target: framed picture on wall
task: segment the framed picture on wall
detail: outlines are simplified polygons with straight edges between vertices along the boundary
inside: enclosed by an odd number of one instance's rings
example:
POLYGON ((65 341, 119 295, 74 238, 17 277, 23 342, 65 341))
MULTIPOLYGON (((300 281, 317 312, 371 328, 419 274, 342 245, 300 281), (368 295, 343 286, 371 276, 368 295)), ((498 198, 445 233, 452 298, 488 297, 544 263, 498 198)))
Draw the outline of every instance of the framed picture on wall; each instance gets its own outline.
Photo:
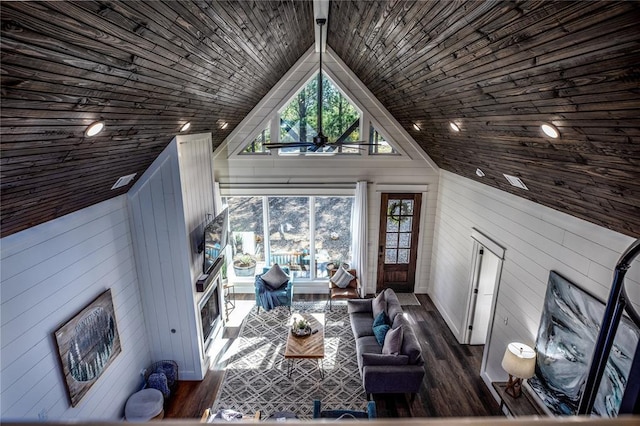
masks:
POLYGON ((75 407, 113 361, 121 351, 121 347, 111 293, 108 289, 60 327, 55 333, 55 338, 71 405, 75 407))
MULTIPOLYGON (((534 378, 528 379, 529 385, 552 413, 558 415, 572 415, 576 413, 589 371, 595 345, 604 315, 605 304, 601 301, 551 270, 536 342, 537 359, 534 378)), ((593 414, 608 417, 617 416, 629 374, 640 332, 631 321, 624 317, 619 325, 594 405, 593 414)))

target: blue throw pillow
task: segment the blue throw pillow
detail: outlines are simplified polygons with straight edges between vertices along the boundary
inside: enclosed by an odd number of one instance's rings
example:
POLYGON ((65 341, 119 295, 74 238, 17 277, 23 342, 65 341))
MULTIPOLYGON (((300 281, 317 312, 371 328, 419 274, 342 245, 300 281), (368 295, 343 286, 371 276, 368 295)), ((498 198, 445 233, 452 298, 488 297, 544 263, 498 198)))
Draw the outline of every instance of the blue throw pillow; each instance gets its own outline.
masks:
POLYGON ((376 339, 380 346, 383 346, 385 338, 387 333, 390 329, 390 326, 386 324, 383 324, 373 328, 374 335, 376 339))
POLYGON ((389 323, 390 323, 389 319, 385 312, 380 312, 376 317, 374 320, 373 324, 373 328, 377 327, 377 326, 385 324, 390 325, 389 323))

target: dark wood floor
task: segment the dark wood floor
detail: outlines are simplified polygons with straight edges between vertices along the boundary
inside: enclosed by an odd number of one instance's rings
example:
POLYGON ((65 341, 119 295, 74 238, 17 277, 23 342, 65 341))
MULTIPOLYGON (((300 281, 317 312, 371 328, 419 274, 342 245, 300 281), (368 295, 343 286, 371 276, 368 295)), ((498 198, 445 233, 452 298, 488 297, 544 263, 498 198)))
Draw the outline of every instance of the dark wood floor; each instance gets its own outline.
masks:
MULTIPOLYGON (((499 407, 479 375, 483 346, 460 345, 427 295, 417 295, 422 306, 403 306, 404 311, 417 323, 416 333, 422 347, 426 374, 419 396, 412 399, 404 395, 375 395, 377 415, 383 418, 408 417, 451 417, 502 416, 499 407)), ((210 370, 202 382, 180 382, 165 411, 165 418, 200 418, 203 411, 213 405, 223 378, 223 371, 210 370)), ((232 327, 224 330, 224 337, 231 340, 239 334, 239 327, 232 327)), ((326 295, 296 295, 296 300, 325 300, 326 295)), ((237 294, 238 299, 248 299, 253 296, 237 294)))

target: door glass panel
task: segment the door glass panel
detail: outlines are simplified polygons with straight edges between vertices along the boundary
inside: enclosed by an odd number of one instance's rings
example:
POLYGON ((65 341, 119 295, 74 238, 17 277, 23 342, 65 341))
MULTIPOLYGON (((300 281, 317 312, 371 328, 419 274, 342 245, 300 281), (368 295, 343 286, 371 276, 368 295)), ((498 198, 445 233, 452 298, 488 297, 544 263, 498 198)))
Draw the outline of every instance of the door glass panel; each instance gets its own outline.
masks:
POLYGON ((411 233, 402 233, 400 234, 399 235, 399 240, 398 247, 403 248, 408 248, 410 247, 411 239, 411 233))
POLYGON ((400 232, 411 232, 412 228, 412 217, 403 217, 399 228, 400 232))
POLYGON ((402 201, 403 207, 402 205, 403 214, 408 215, 413 215, 414 202, 411 198, 406 200, 402 200, 402 201))
POLYGON ((386 247, 389 248, 397 248, 398 246, 398 234, 396 233, 387 233, 386 238, 386 247))
POLYGON ((398 223, 390 218, 387 218, 387 232, 398 232, 399 228, 398 227, 398 223))
POLYGON ((398 250, 398 259, 397 263, 402 264, 408 264, 409 262, 409 256, 410 250, 408 249, 402 249, 398 250))
POLYGON ((385 263, 390 264, 395 264, 397 261, 397 253, 398 251, 394 249, 386 249, 385 252, 385 263))

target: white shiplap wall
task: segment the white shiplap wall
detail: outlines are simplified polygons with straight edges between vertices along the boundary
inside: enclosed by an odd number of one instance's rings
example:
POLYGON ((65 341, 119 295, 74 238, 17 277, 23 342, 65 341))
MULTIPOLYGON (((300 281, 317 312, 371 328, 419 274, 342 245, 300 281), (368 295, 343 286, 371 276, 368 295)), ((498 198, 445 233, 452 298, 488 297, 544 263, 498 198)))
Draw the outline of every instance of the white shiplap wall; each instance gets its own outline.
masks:
MULTIPOLYGON (((215 178, 224 187, 229 188, 225 193, 234 195, 234 188, 251 188, 252 184, 271 184, 277 186, 285 186, 289 184, 306 185, 313 191, 321 187, 330 188, 331 184, 352 183, 363 180, 368 182, 369 234, 367 288, 368 293, 374 293, 377 273, 377 246, 381 192, 377 188, 383 186, 390 192, 414 192, 406 188, 419 188, 416 192, 424 192, 419 254, 421 259, 416 272, 416 293, 426 293, 430 274, 431 245, 435 215, 438 179, 437 167, 412 138, 330 48, 323 57, 323 69, 338 86, 356 105, 362 112, 364 134, 368 135, 370 122, 389 139, 403 155, 399 156, 340 155, 325 157, 309 156, 247 155, 237 155, 268 123, 270 119, 277 116, 279 110, 313 74, 318 67, 318 55, 311 48, 272 89, 214 152, 215 178)), ((304 282, 300 281, 295 286, 302 287, 304 282)), ((259 189, 254 195, 260 195, 259 189)), ((272 136, 277 129, 271 131, 272 136)))
POLYGON ((3 421, 10 420, 118 420, 122 417, 125 400, 141 386, 140 370, 149 365, 150 355, 133 255, 125 195, 115 198, 1 239, 1 282, 0 287, 1 309, 1 416, 3 421), (122 351, 75 408, 70 407, 60 366, 53 332, 106 289, 111 289, 122 351))
MULTIPOLYGON (((616 262, 634 239, 527 200, 445 171, 441 171, 433 251, 430 290, 431 297, 456 336, 461 337, 469 285, 472 249, 471 231, 474 227, 507 249, 496 305, 496 313, 490 340, 487 345, 488 357, 485 380, 507 379, 500 365, 507 342, 522 341, 533 346, 536 338, 549 272, 554 270, 602 300, 607 300, 616 262)), ((627 288, 629 296, 637 305, 640 300, 640 261, 636 260, 627 274, 627 288)))
POLYGON ((206 367, 204 358, 199 313, 196 306, 197 299, 202 294, 195 294, 195 283, 202 270, 203 255, 197 252, 197 246, 202 237, 202 227, 209 214, 213 214, 213 190, 211 148, 211 134, 178 136, 164 150, 135 184, 128 193, 132 222, 132 232, 138 271, 153 360, 171 359, 178 363, 180 379, 185 380, 199 380, 203 378, 206 367))

